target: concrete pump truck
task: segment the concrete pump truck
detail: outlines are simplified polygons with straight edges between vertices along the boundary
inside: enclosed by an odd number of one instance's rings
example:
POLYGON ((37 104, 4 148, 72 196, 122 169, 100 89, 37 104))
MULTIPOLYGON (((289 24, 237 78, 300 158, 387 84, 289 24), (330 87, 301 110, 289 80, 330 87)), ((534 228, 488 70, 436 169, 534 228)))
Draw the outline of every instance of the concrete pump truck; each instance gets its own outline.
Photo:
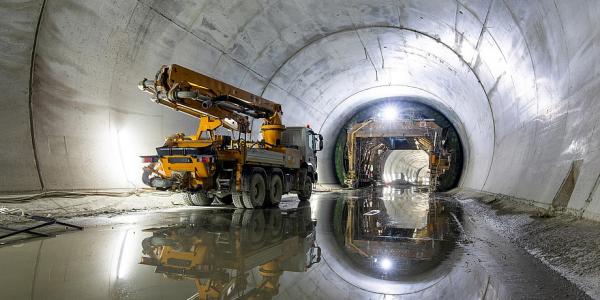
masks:
POLYGON ((302 202, 308 200, 312 192, 312 185, 318 180, 316 152, 323 149, 323 138, 308 127, 285 127, 282 123, 282 109, 280 104, 273 102, 210 77, 177 65, 166 65, 161 68, 153 80, 144 79, 139 85, 140 89, 152 95, 152 101, 199 119, 199 125, 195 134, 189 136, 179 133, 167 138, 163 146, 156 148, 157 155, 142 157, 145 163, 142 180, 146 185, 161 190, 169 190, 182 193, 187 205, 207 206, 216 200, 226 204, 232 203, 239 208, 254 208, 266 205, 278 205, 283 194, 294 192, 302 202), (262 139, 254 142, 250 138, 252 128, 250 118, 262 119, 262 139))

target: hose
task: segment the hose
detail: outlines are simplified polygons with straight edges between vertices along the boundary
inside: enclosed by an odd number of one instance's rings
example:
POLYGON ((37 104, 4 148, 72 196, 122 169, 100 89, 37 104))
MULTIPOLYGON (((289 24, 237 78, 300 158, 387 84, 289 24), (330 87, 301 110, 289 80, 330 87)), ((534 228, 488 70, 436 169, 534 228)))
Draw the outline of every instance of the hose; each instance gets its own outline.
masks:
POLYGON ((13 215, 24 216, 25 214, 24 210, 19 208, 14 208, 0 207, 0 214, 9 215, 13 215))
POLYGON ((26 195, 16 195, 0 196, 0 203, 13 203, 11 204, 25 203, 44 198, 78 198, 88 196, 120 197, 124 197, 148 195, 168 197, 173 194, 169 192, 159 192, 149 189, 136 189, 132 190, 119 192, 113 191, 78 191, 74 192, 64 191, 50 191, 26 195))

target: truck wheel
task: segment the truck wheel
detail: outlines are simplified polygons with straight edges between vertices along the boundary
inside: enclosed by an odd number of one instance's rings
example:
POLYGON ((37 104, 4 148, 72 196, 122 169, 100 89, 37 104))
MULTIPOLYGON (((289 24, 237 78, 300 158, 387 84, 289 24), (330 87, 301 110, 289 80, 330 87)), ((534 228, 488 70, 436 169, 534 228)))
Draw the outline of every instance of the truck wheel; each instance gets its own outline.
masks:
POLYGON ((254 250, 260 248, 264 242, 265 234, 265 219, 263 210, 244 210, 243 213, 241 233, 242 247, 246 249, 254 250))
POLYGON ((231 224, 230 224, 232 228, 237 228, 242 226, 242 222, 243 216, 245 209, 237 209, 233 212, 231 220, 231 224))
POLYGON ((243 193, 242 197, 243 203, 246 208, 254 208, 261 207, 264 203, 266 195, 266 185, 264 177, 259 173, 252 173, 249 184, 248 191, 243 193))
POLYGON ((193 193, 189 192, 183 193, 183 199, 185 204, 192 206, 208 206, 212 203, 213 199, 209 197, 208 196, 205 191, 200 191, 193 193))
POLYGON ((265 211, 265 225, 266 229, 265 229, 267 237, 272 241, 277 240, 282 236, 283 232, 283 220, 281 210, 277 209, 273 209, 265 211))
POLYGON ((311 178, 307 175, 305 178, 304 184, 301 190, 299 191, 298 192, 298 197, 300 201, 306 201, 310 199, 312 192, 312 182, 311 178))
POLYGON ((283 188, 283 184, 280 176, 278 175, 272 175, 271 178, 270 186, 268 194, 268 199, 271 205, 277 206, 280 202, 282 197, 283 188))
POLYGON ((234 207, 239 208, 245 208, 243 201, 243 197, 241 194, 237 193, 233 194, 232 195, 232 199, 234 206, 234 207))

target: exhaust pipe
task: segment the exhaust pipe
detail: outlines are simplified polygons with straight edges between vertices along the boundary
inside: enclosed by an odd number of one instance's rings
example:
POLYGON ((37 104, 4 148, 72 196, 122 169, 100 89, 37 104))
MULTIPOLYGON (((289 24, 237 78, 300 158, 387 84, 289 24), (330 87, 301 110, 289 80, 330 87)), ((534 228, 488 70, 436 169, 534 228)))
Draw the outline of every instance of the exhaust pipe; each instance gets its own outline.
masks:
POLYGON ((205 101, 203 101, 201 105, 203 109, 207 109, 213 106, 213 102, 209 100, 205 101))

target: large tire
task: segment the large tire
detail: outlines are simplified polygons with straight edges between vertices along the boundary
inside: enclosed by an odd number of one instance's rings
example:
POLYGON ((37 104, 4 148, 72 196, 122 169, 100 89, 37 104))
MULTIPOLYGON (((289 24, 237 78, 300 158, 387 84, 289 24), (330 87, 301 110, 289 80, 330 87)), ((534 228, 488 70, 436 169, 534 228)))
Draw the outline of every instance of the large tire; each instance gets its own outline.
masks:
POLYGON ((300 201, 306 201, 310 199, 312 192, 312 180, 308 174, 305 178, 303 186, 301 188, 298 192, 298 197, 300 201))
POLYGON ((256 172, 251 175, 249 182, 248 191, 243 192, 242 197, 243 203, 246 208, 255 208, 262 207, 264 203, 266 196, 266 184, 265 179, 262 174, 256 172))
POLYGON ((213 201, 213 199, 209 197, 208 196, 205 191, 200 191, 192 193, 190 192, 183 193, 183 199, 184 203, 190 206, 210 206, 213 201))
POLYGON ((231 224, 232 229, 237 227, 241 227, 242 225, 243 216, 245 211, 245 209, 237 209, 233 212, 231 220, 231 224))
POLYGON ((265 210, 265 225, 266 237, 272 241, 276 241, 276 240, 280 239, 283 234, 283 218, 280 209, 265 210))
POLYGON ((243 249, 255 250, 259 248, 263 245, 265 238, 265 218, 263 210, 247 210, 243 211, 241 235, 242 245, 243 249))
POLYGON ((239 208, 245 208, 243 201, 243 197, 241 194, 237 193, 233 194, 232 195, 232 202, 233 200, 234 207, 239 208))
POLYGON ((271 179, 268 193, 267 194, 269 203, 274 206, 278 206, 281 200, 283 191, 283 184, 282 180, 280 176, 275 174, 271 176, 271 179))

